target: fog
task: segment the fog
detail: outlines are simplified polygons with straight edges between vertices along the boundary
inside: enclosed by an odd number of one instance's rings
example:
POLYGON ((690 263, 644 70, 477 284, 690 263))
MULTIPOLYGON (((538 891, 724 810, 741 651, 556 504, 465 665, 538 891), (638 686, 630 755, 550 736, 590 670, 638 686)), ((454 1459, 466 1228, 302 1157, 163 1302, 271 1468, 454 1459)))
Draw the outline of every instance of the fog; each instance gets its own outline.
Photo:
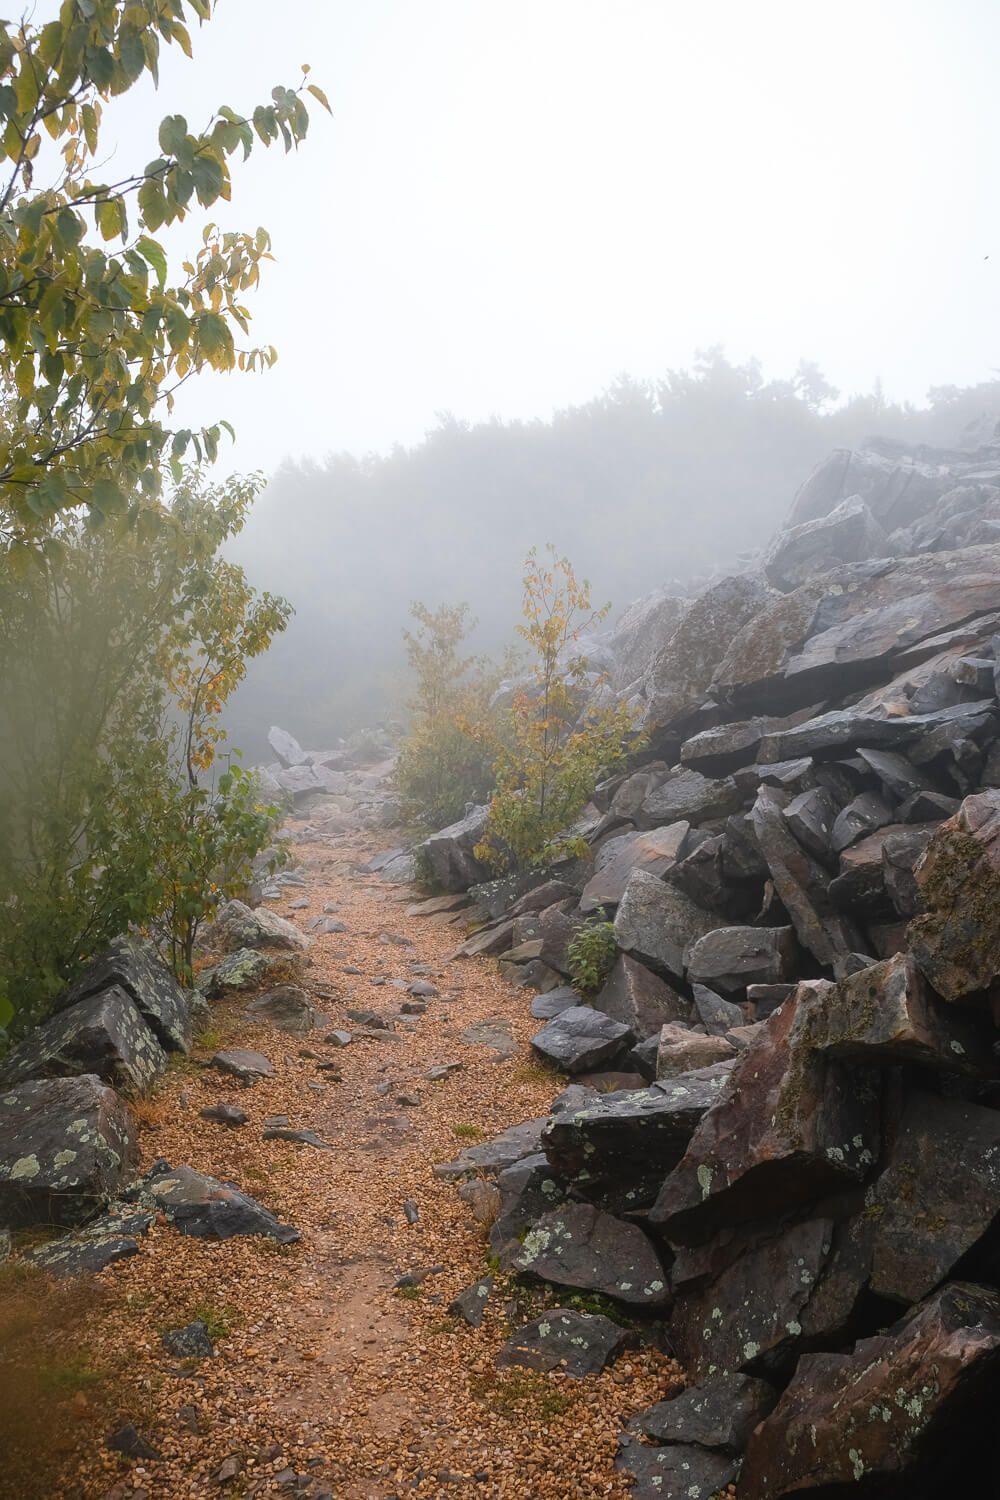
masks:
MULTIPOLYGON (((168 56, 159 93, 142 86, 114 106, 123 158, 169 107, 199 122, 222 100, 237 107, 295 79, 304 60, 332 99, 333 119, 316 110, 308 142, 290 158, 258 153, 241 173, 226 222, 272 229, 276 260, 253 304, 255 338, 278 345, 279 364, 265 376, 204 379, 181 396, 180 420, 230 419, 239 437, 220 465, 275 475, 240 551, 258 584, 287 593, 299 612, 286 638, 253 674, 232 722, 249 749, 261 720, 285 716, 308 737, 330 738, 398 698, 399 634, 409 600, 469 599, 489 647, 509 637, 517 607, 519 559, 530 544, 554 541, 618 608, 643 591, 720 565, 763 540, 807 470, 831 445, 908 427, 878 403, 926 405, 931 387, 975 387, 992 379, 1000 265, 1000 208, 992 184, 1000 111, 993 77, 1000 18, 988 0, 843 0, 838 5, 779 0, 751 7, 736 0, 364 0, 289 0, 279 15, 263 0, 222 0, 214 23, 195 36, 195 63, 168 56), (697 369, 697 351, 716 347, 737 370, 759 361, 758 375, 687 396, 667 372, 697 369), (839 397, 818 402, 787 388, 802 359, 815 361, 839 397)), ((940 440, 956 439, 939 410, 929 423, 940 440)))

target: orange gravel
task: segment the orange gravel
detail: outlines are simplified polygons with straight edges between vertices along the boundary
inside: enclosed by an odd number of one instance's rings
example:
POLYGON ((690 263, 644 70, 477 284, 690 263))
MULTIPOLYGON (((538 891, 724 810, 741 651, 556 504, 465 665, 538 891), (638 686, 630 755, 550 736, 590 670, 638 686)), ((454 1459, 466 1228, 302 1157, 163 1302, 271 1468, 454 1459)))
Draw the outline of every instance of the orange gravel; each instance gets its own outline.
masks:
POLYGON ((142 1106, 142 1166, 161 1156, 236 1182, 303 1233, 302 1243, 287 1248, 254 1238, 202 1243, 157 1224, 136 1256, 101 1273, 111 1310, 95 1312, 85 1337, 100 1359, 125 1356, 127 1376, 116 1397, 121 1421, 132 1421, 162 1455, 161 1462, 130 1462, 106 1450, 87 1416, 88 1395, 77 1392, 64 1481, 46 1500, 179 1500, 183 1497, 290 1495, 287 1470, 313 1478, 306 1494, 330 1493, 337 1500, 469 1495, 546 1500, 629 1495, 612 1466, 618 1433, 626 1417, 679 1385, 677 1366, 652 1349, 627 1353, 610 1372, 583 1380, 495 1370, 495 1355, 509 1333, 508 1288, 499 1281, 481 1329, 473 1331, 446 1314, 453 1295, 487 1271, 484 1232, 452 1186, 435 1180, 431 1168, 474 1140, 546 1111, 564 1082, 533 1066, 527 1041, 536 1029, 526 995, 501 979, 492 960, 449 960, 463 931, 441 919, 405 915, 414 895, 356 873, 378 846, 370 835, 351 834, 293 847, 310 880, 268 904, 303 926, 332 901, 349 932, 314 938, 302 981, 329 1022, 307 1036, 289 1036, 243 1018, 244 998, 213 1005, 213 1044, 170 1072, 152 1100, 142 1106), (362 1037, 340 1050, 321 1041, 331 1026, 356 1031, 345 1010, 358 1006, 395 1014, 406 995, 375 977, 410 979, 414 961, 432 965, 428 978, 441 992, 422 1015, 384 1040, 362 1037), (218 1338, 216 1357, 186 1369, 162 1349, 160 1332, 206 1314, 229 1332, 218 1338), (271 1058, 276 1074, 248 1089, 196 1064, 222 1044, 255 1047, 271 1058), (491 1018, 509 1021, 517 1049, 507 1060, 460 1037, 465 1026, 491 1018), (277 1113, 317 1132, 334 1150, 261 1139, 262 1120, 277 1113), (240 1105, 251 1122, 233 1131, 198 1118, 200 1109, 221 1099, 240 1105), (411 1295, 393 1290, 398 1276, 440 1265, 411 1295), (463 1068, 434 1084, 423 1076, 432 1065, 458 1060, 463 1068), (413 948, 378 942, 382 931, 410 938, 413 948), (410 1226, 401 1208, 411 1198, 420 1218, 410 1226), (317 1067, 319 1060, 337 1062, 343 1081, 317 1067), (292 912, 287 904, 305 894, 310 908, 292 912), (419 1105, 397 1103, 400 1092, 419 1098, 419 1105))

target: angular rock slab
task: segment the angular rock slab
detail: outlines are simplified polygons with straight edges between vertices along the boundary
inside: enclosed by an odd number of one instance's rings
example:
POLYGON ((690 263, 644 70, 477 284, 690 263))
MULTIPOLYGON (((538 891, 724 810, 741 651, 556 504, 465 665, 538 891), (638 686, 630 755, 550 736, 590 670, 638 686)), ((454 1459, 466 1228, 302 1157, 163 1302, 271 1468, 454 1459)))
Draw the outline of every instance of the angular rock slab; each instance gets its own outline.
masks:
POLYGON ((114 1091, 91 1075, 33 1081, 0 1092, 0 1222, 11 1228, 47 1223, 71 1226, 89 1218, 107 1200, 114 1197, 130 1173, 137 1152, 133 1117, 114 1091))
POLYGON ((575 1192, 621 1211, 634 1211, 651 1205, 667 1172, 681 1159, 698 1124, 723 1093, 734 1064, 722 1062, 655 1083, 646 1089, 604 1095, 588 1106, 551 1117, 542 1133, 541 1144, 555 1173, 570 1184, 575 1192))
POLYGON ((909 1303, 918 1301, 934 1289, 1000 1220, 1000 1112, 918 1091, 908 1098, 886 1169, 868 1192, 869 1212, 876 1226, 871 1287, 882 1296, 909 1303))
POLYGON ((552 1019, 531 1040, 532 1049, 547 1063, 572 1074, 592 1071, 613 1060, 635 1039, 630 1029, 592 1007, 581 1005, 563 1011, 552 1019))
POLYGON ((736 1477, 740 1466, 738 1458, 692 1445, 646 1446, 628 1433, 621 1435, 615 1466, 616 1471, 634 1476, 634 1484, 629 1493, 634 1500, 685 1500, 689 1497, 714 1497, 736 1477))
POLYGON ((665 1025, 659 1034, 656 1064, 656 1078, 658 1082, 666 1082, 687 1073, 735 1058, 737 1048, 723 1036, 705 1035, 680 1026, 665 1025))
POLYGON ((675 1397, 659 1402, 639 1413, 633 1425, 646 1436, 660 1443, 692 1443, 704 1448, 721 1450, 735 1454, 742 1452, 755 1427, 772 1411, 779 1393, 766 1381, 740 1373, 712 1377, 699 1385, 688 1387, 675 1397))
POLYGON ((965 1426, 966 1443, 976 1434, 980 1421, 991 1420, 983 1407, 1000 1369, 1000 1297, 995 1291, 966 1283, 953 1283, 934 1295, 883 1336, 861 1340, 851 1353, 805 1355, 774 1411, 751 1437, 740 1478, 740 1500, 775 1500, 829 1486, 852 1486, 879 1476, 914 1481, 900 1492, 926 1499, 950 1493, 949 1482, 956 1469, 955 1424, 964 1405, 975 1415, 965 1426))
POLYGON ((274 1069, 269 1059, 261 1053, 252 1049, 242 1048, 231 1048, 218 1051, 211 1057, 209 1065, 219 1071, 235 1077, 248 1086, 260 1078, 273 1076, 274 1069))
POLYGON ((269 968, 268 960, 264 954, 252 948, 242 948, 229 953, 216 965, 210 969, 201 971, 196 978, 196 984, 200 992, 211 997, 216 997, 230 991, 240 992, 254 988, 265 978, 269 968))
POLYGON ((634 1339, 634 1335, 601 1315, 592 1315, 558 1307, 549 1310, 513 1334, 497 1355, 497 1365, 501 1367, 520 1366, 543 1372, 555 1370, 577 1378, 602 1372, 634 1339))
POLYGON ((129 995, 165 1051, 188 1052, 191 1039, 191 1017, 188 997, 151 945, 129 939, 119 939, 105 954, 100 955, 57 1003, 57 1009, 62 1011, 99 992, 118 986, 129 995))
POLYGON ((699 1380, 719 1372, 752 1371, 789 1363, 802 1334, 805 1309, 823 1273, 833 1246, 833 1225, 830 1219, 815 1218, 776 1233, 737 1243, 719 1274, 678 1290, 670 1325, 671 1343, 686 1370, 699 1380))
POLYGON ((612 857, 600 862, 596 871, 584 888, 579 903, 581 912, 589 913, 604 907, 616 907, 620 902, 633 869, 640 868, 659 878, 682 856, 690 825, 684 820, 651 831, 626 834, 614 841, 612 857))
POLYGON ((11 1086, 31 1078, 94 1075, 126 1092, 143 1093, 166 1068, 166 1053, 128 994, 116 985, 53 1015, 13 1050, 0 1069, 0 1086, 11 1086))
POLYGON ((566 1195, 565 1186, 555 1175, 546 1156, 539 1151, 504 1169, 495 1180, 500 1199, 499 1210, 490 1229, 490 1246, 494 1254, 499 1254, 506 1249, 513 1253, 519 1243, 519 1236, 547 1213, 564 1202, 566 1195))
POLYGON ((622 951, 665 978, 683 978, 689 948, 718 925, 718 919, 700 908, 682 892, 643 870, 636 870, 631 875, 615 919, 615 938, 622 951))
POLYGON ((796 970, 797 948, 791 927, 757 927, 733 926, 718 928, 693 944, 688 956, 688 977, 693 982, 713 984, 727 993, 737 991, 752 983, 779 983, 794 977, 796 970))
POLYGON ((456 1182, 466 1177, 481 1175, 493 1177, 526 1157, 539 1154, 542 1130, 546 1123, 546 1117, 528 1120, 509 1128, 491 1141, 464 1149, 453 1161, 434 1165, 433 1176, 445 1181, 456 1182))
POLYGON ((667 643, 648 668, 642 689, 647 705, 643 727, 648 733, 689 715, 701 705, 716 668, 725 655, 733 639, 764 607, 771 591, 756 578, 739 575, 723 579, 705 591, 687 610, 667 643))
POLYGON ((540 1218, 513 1253, 505 1258, 508 1269, 562 1286, 597 1291, 630 1305, 661 1308, 669 1299, 666 1273, 652 1242, 638 1226, 597 1210, 592 1204, 569 1204, 540 1218))
POLYGON ((481 1327, 486 1306, 494 1284, 493 1276, 487 1276, 471 1284, 458 1293, 449 1306, 449 1315, 462 1317, 469 1326, 476 1328, 481 1327))
POLYGON ((666 1179, 649 1217, 673 1244, 699 1244, 722 1228, 783 1213, 865 1180, 876 1161, 879 1139, 878 1079, 869 1072, 816 1053, 809 1036, 810 997, 821 997, 829 988, 821 981, 800 984, 798 991, 763 1023, 747 1050, 738 1059, 722 1095, 697 1126, 683 1159, 666 1179))
POLYGON ((688 1023, 691 1018, 691 1003, 651 970, 622 953, 616 960, 608 980, 593 1001, 593 1007, 629 1028, 635 1037, 642 1039, 658 1034, 664 1024, 688 1023))
POLYGON ((684 769, 673 774, 648 793, 635 819, 641 828, 652 829, 665 824, 674 825, 682 819, 693 825, 709 819, 724 817, 739 810, 742 804, 742 797, 731 777, 712 781, 694 769, 684 769))
POLYGON ((260 1236, 291 1245, 302 1237, 292 1226, 282 1223, 268 1210, 233 1185, 224 1183, 184 1165, 172 1168, 164 1160, 156 1163, 144 1179, 130 1192, 139 1202, 153 1207, 183 1234, 196 1238, 225 1240, 236 1236, 260 1236))
POLYGON ((752 825, 758 845, 772 877, 776 891, 788 913, 800 943, 822 964, 830 966, 839 955, 860 950, 862 943, 857 927, 838 911, 830 895, 828 873, 802 846, 789 829, 783 814, 791 800, 786 793, 770 786, 761 786, 751 814, 752 825))
POLYGON ((861 1060, 872 1064, 914 1062, 946 1070, 990 1077, 996 1069, 986 1020, 946 1005, 932 991, 910 955, 901 953, 842 979, 831 989, 803 995, 798 1032, 817 1051, 837 1058, 861 1060))
POLYGON ((26 1259, 56 1277, 98 1273, 108 1266, 138 1253, 140 1248, 139 1241, 152 1227, 155 1215, 122 1206, 102 1215, 77 1232, 36 1247, 27 1253, 26 1259))
POLYGON ((958 812, 938 828, 914 874, 927 910, 911 922, 908 935, 914 957, 933 986, 946 1000, 955 1001, 987 988, 1000 974, 1000 790, 990 790, 965 798, 958 812))

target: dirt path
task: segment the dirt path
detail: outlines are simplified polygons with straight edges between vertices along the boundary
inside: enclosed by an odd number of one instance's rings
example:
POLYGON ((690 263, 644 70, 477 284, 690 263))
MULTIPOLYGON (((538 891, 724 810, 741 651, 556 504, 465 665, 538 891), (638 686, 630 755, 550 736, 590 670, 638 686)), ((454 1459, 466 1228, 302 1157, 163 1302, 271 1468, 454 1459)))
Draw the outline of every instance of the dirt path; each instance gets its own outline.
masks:
POLYGON ((405 912, 415 896, 356 873, 377 846, 369 837, 350 836, 295 848, 309 883, 270 905, 303 925, 333 903, 348 932, 316 937, 305 981, 330 1023, 301 1038, 245 1021, 242 1000, 214 1006, 212 1046, 239 1043, 265 1052, 275 1074, 247 1090, 198 1065, 209 1050, 172 1072, 144 1112, 143 1167, 160 1156, 238 1183, 303 1232, 301 1244, 285 1248, 260 1240, 200 1243, 157 1225, 137 1256, 103 1273, 112 1288, 112 1309, 98 1334, 105 1348, 128 1349, 128 1377, 121 1414, 151 1438, 163 1460, 131 1464, 90 1444, 77 1494, 89 1500, 231 1495, 330 1495, 339 1500, 386 1500, 393 1496, 596 1497, 629 1493, 611 1467, 622 1418, 668 1391, 676 1377, 663 1357, 647 1350, 626 1356, 614 1370, 582 1382, 517 1370, 498 1376, 493 1359, 509 1331, 508 1291, 500 1284, 477 1331, 446 1312, 455 1294, 486 1271, 486 1240, 468 1207, 431 1170, 470 1142, 545 1111, 563 1083, 532 1064, 528 1041, 536 1027, 525 994, 502 981, 491 960, 448 960, 462 929, 405 912), (332 1025, 357 1030, 346 1010, 367 1007, 395 1016, 406 996, 391 980, 412 981, 416 964, 439 992, 422 1013, 378 1039, 364 1037, 339 1050, 321 1040, 332 1025), (160 1331, 205 1316, 220 1332, 216 1357, 185 1370, 161 1348, 160 1331), (333 1150, 261 1139, 262 1122, 274 1114, 317 1132, 333 1150), (250 1122, 235 1131, 200 1119, 199 1110, 222 1099, 239 1104, 250 1122), (483 1022, 509 1041, 508 1054, 463 1038, 468 1027, 483 1022), (395 1289, 399 1276, 436 1267, 414 1290, 395 1289), (433 1066, 455 1061, 462 1067, 435 1083, 425 1077, 433 1066), (418 1206, 415 1224, 403 1212, 408 1199, 418 1206), (289 910, 289 901, 306 896, 308 909, 289 910))

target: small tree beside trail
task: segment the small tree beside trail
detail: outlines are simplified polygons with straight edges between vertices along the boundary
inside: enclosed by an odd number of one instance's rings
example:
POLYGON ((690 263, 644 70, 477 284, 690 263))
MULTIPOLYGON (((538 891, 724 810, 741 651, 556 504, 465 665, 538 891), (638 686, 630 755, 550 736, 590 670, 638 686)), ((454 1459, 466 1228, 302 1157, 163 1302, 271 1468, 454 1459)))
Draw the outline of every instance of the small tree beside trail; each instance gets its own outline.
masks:
POLYGON ((403 631, 414 684, 410 728, 400 752, 395 776, 403 817, 430 832, 460 819, 468 802, 484 802, 493 790, 496 725, 492 703, 503 674, 501 668, 481 657, 462 654, 462 647, 476 626, 466 603, 432 610, 420 602, 410 605, 415 629, 403 631))
POLYGON ((523 622, 517 627, 533 658, 533 682, 515 692, 510 709, 510 737, 495 740, 496 785, 484 835, 475 853, 496 870, 525 869, 585 850, 585 845, 568 831, 585 806, 599 780, 621 765, 635 736, 633 714, 626 704, 600 707, 587 702, 594 690, 582 644, 586 632, 607 617, 610 606, 594 608, 587 582, 578 580, 569 560, 550 547, 543 562, 534 548, 528 555, 524 577, 523 622))

